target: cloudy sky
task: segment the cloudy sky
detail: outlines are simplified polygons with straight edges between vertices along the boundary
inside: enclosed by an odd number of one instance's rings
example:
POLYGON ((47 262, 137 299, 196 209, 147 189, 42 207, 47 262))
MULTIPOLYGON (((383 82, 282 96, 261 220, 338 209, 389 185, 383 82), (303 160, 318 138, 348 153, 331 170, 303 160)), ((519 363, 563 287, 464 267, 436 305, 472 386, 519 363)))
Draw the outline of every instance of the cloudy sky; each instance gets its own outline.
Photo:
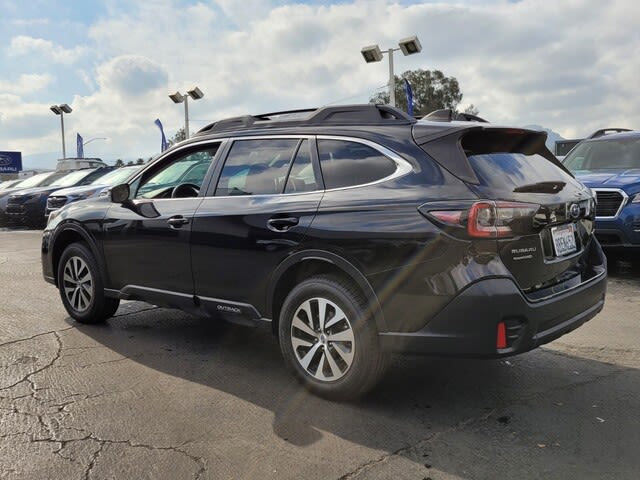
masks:
POLYGON ((85 146, 85 154, 107 160, 146 158, 159 152, 161 138, 153 120, 160 117, 170 138, 184 123, 184 110, 166 95, 198 85, 206 97, 189 105, 191 132, 214 120, 234 115, 344 103, 365 102, 386 83, 388 63, 365 64, 360 55, 361 46, 377 43, 384 49, 397 45, 398 39, 417 33, 423 46, 422 54, 405 57, 395 55, 395 73, 411 69, 438 69, 459 80, 464 96, 460 107, 473 103, 484 117, 495 123, 520 125, 538 124, 557 131, 566 138, 585 135, 601 127, 640 128, 640 8, 636 0, 472 0, 432 1, 338 0, 334 1, 236 0, 110 0, 81 2, 72 0, 0 0, 0 150, 21 150, 27 167, 61 157, 60 124, 48 106, 67 102, 74 110, 65 119, 68 154, 74 155, 76 131, 86 140, 106 136, 85 146))

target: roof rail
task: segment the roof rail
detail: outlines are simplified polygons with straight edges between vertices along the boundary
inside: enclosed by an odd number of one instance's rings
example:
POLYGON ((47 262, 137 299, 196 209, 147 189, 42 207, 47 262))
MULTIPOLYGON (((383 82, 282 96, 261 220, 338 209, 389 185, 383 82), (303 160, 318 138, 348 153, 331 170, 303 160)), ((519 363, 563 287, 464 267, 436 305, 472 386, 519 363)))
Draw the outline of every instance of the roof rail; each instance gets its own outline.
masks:
POLYGON ((456 112, 451 109, 439 109, 441 110, 436 110, 421 118, 424 120, 444 122, 459 121, 470 121, 477 122, 490 123, 488 121, 476 115, 471 114, 462 112, 456 112))
POLYGON ((210 134, 223 131, 262 128, 276 128, 292 126, 319 126, 374 125, 407 124, 415 123, 417 121, 404 112, 388 105, 362 104, 348 105, 328 106, 315 109, 303 109, 275 112, 256 115, 247 115, 225 119, 209 124, 198 131, 196 135, 210 134))
POLYGON ((605 129, 600 129, 592 133, 589 137, 585 137, 590 139, 612 134, 614 133, 618 133, 632 131, 632 130, 625 128, 603 128, 605 129))

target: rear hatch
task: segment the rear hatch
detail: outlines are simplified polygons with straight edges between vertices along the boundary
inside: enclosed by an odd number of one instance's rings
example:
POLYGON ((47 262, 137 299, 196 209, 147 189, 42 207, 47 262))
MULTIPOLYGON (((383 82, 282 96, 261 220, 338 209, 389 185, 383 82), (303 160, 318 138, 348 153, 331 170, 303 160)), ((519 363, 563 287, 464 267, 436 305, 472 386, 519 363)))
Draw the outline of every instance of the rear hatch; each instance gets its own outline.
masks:
POLYGON ((493 241, 498 255, 523 291, 532 299, 547 295, 550 287, 563 285, 559 290, 581 283, 582 274, 588 269, 590 245, 592 240, 595 203, 590 191, 574 178, 545 147, 546 133, 528 130, 472 126, 420 144, 419 126, 415 127, 414 136, 423 149, 445 168, 464 181, 470 190, 477 195, 478 201, 464 201, 441 210, 430 210, 430 215, 449 225, 457 224, 458 230, 471 241, 493 241))

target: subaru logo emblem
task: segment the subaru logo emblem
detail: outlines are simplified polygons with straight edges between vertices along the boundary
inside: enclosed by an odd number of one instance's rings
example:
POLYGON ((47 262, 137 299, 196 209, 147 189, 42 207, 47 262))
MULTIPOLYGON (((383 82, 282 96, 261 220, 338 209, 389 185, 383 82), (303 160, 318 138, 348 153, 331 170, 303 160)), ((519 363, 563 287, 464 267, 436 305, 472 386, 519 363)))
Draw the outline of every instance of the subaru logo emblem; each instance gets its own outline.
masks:
POLYGON ((570 218, 575 219, 577 219, 580 215, 580 207, 578 204, 574 203, 570 205, 569 210, 569 214, 570 218))

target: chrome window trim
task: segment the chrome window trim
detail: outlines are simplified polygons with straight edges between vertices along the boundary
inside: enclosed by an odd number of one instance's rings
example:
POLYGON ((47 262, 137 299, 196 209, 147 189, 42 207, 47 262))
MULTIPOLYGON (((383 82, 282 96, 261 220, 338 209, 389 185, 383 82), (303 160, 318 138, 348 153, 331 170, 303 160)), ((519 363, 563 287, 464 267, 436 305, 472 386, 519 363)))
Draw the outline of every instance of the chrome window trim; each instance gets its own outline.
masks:
POLYGON ((388 181, 405 175, 412 171, 413 167, 409 162, 393 151, 383 146, 369 140, 356 137, 333 135, 308 135, 285 134, 281 135, 265 135, 228 137, 227 140, 231 142, 238 140, 282 139, 306 139, 310 141, 314 139, 319 140, 332 140, 347 141, 362 144, 370 147, 391 160, 396 164, 396 171, 392 174, 372 182, 368 183, 330 189, 321 189, 305 192, 298 192, 269 194, 247 195, 207 196, 203 198, 231 198, 254 197, 266 197, 300 195, 313 194, 365 187, 388 181))
POLYGON ((318 135, 315 137, 319 140, 345 140, 366 145, 382 154, 396 163, 396 171, 392 174, 372 182, 326 190, 327 191, 332 191, 341 190, 373 185, 404 176, 413 170, 412 166, 409 162, 393 151, 383 146, 369 140, 352 137, 322 135, 318 135))
POLYGON ((168 156, 186 149, 203 145, 209 145, 219 143, 221 147, 227 139, 225 138, 215 139, 201 140, 183 145, 179 144, 164 151, 151 161, 145 164, 144 167, 139 170, 136 175, 128 179, 128 181, 124 182, 130 185, 136 181, 140 177, 150 168, 157 163, 160 162, 168 156))
MULTIPOLYGON (((596 220, 610 220, 618 218, 619 215, 628 202, 629 198, 625 191, 621 189, 617 188, 599 188, 595 187, 590 189, 595 193, 596 201, 597 202, 597 192, 613 192, 620 193, 623 198, 621 203, 619 207, 614 216, 595 216, 596 220)), ((597 211, 597 203, 596 204, 596 213, 597 211)))

